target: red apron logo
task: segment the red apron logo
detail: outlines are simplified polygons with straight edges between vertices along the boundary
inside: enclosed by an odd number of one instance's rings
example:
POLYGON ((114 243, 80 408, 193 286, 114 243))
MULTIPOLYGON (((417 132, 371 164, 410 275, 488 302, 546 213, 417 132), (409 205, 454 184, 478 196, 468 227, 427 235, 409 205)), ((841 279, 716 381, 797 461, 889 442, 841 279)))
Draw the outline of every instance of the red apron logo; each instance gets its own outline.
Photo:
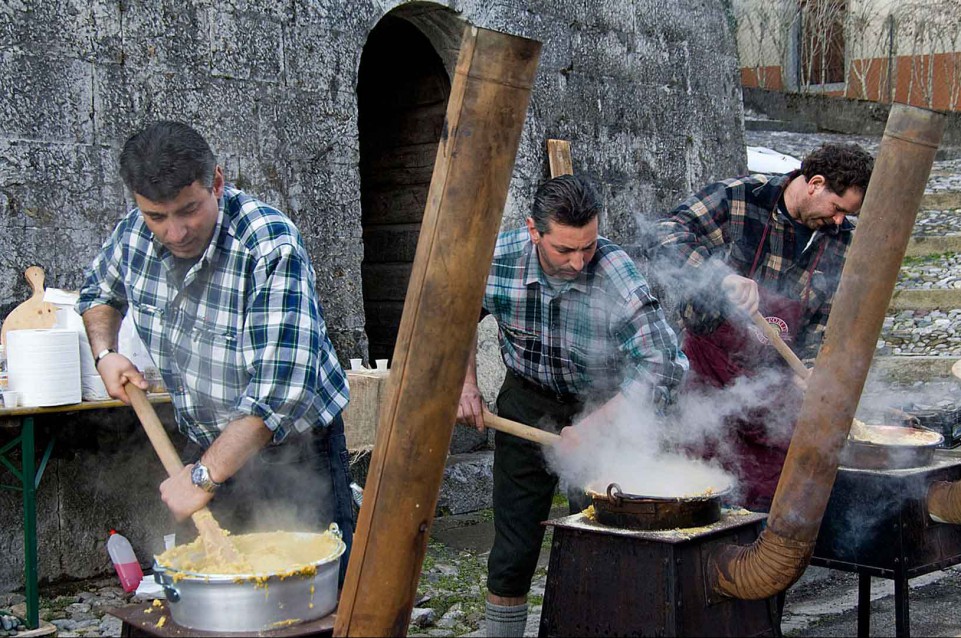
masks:
MULTIPOLYGON (((788 325, 783 319, 774 316, 764 317, 767 322, 778 330, 779 334, 784 341, 790 341, 790 331, 788 325)), ((756 325, 749 326, 750 331, 757 341, 764 345, 769 345, 769 340, 756 325)))

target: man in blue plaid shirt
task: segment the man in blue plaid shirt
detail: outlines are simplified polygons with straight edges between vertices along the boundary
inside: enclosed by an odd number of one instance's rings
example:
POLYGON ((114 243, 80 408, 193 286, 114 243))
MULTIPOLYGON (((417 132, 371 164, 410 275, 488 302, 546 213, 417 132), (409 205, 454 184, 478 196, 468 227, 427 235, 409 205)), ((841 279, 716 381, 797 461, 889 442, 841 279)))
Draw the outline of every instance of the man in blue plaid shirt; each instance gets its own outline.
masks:
MULTIPOLYGON (((603 425, 613 414, 636 413, 644 404, 660 409, 671 403, 688 365, 674 333, 631 258, 619 247, 598 234, 599 203, 592 187, 580 177, 568 175, 549 180, 538 189, 526 227, 499 235, 482 307, 497 320, 502 356, 508 371, 497 400, 499 415, 560 434, 568 445, 586 428, 603 436, 603 425), (579 418, 587 403, 600 406, 579 418), (578 426, 568 427, 577 416, 578 426)), ((539 445, 498 431, 495 436, 494 483, 494 543, 488 563, 487 631, 492 636, 522 636, 527 614, 527 597, 545 531, 541 523, 547 517, 559 479, 547 468, 539 445)), ((473 348, 457 418, 483 431, 482 398, 478 389, 473 348)), ((572 512, 583 508, 572 499, 572 512)))
POLYGON ((342 413, 349 396, 346 377, 329 340, 315 289, 315 274, 297 228, 283 213, 225 184, 223 173, 206 141, 192 128, 177 122, 157 122, 128 140, 120 157, 121 175, 138 206, 125 215, 90 266, 76 309, 82 315, 98 369, 111 396, 129 404, 125 383, 148 388, 140 370, 116 350, 120 320, 129 312, 172 397, 180 431, 190 439, 194 462, 161 484, 161 497, 179 521, 210 503, 227 526, 276 526, 286 520, 312 530, 337 522, 349 547, 354 526, 342 413))

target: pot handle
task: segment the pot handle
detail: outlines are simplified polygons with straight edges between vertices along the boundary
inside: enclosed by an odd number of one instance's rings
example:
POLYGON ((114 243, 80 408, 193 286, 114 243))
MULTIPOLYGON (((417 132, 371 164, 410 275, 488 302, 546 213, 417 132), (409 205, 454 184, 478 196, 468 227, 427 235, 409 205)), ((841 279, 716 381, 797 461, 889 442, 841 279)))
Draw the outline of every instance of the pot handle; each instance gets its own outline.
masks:
POLYGON ((343 534, 336 523, 332 522, 328 527, 328 533, 334 536, 338 539, 342 540, 343 534))
POLYGON ((620 507, 622 504, 622 496, 623 492, 618 483, 610 483, 607 489, 607 495, 609 499, 615 507, 620 507))
POLYGON ((181 597, 179 591, 174 587, 170 578, 166 576, 166 570, 155 561, 153 575, 155 582, 162 586, 166 599, 172 603, 178 603, 181 597))

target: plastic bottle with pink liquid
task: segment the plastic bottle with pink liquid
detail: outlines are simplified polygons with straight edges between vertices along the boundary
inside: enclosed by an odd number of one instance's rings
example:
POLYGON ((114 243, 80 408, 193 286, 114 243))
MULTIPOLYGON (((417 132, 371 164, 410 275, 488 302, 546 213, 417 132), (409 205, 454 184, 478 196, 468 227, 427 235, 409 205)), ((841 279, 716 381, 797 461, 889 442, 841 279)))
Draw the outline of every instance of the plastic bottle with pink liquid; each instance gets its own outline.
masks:
POLYGON ((118 574, 122 588, 126 592, 134 591, 139 585, 143 578, 143 573, 139 562, 129 541, 115 530, 110 530, 110 535, 106 544, 108 553, 118 574))

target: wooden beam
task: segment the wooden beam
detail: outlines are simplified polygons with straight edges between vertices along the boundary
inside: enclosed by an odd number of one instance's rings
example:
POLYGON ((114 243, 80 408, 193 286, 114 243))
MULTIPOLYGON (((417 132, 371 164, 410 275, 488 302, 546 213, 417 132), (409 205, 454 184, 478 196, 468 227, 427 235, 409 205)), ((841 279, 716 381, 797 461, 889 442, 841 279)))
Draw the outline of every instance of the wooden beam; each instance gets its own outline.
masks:
POLYGON ((467 26, 463 39, 447 110, 446 127, 440 141, 384 403, 380 413, 377 436, 335 629, 336 636, 401 636, 406 634, 442 478, 468 357, 529 100, 540 51, 540 42, 467 26))
POLYGON ((547 139, 547 148, 551 178, 557 177, 563 175, 573 175, 573 167, 570 142, 565 140, 547 139))

